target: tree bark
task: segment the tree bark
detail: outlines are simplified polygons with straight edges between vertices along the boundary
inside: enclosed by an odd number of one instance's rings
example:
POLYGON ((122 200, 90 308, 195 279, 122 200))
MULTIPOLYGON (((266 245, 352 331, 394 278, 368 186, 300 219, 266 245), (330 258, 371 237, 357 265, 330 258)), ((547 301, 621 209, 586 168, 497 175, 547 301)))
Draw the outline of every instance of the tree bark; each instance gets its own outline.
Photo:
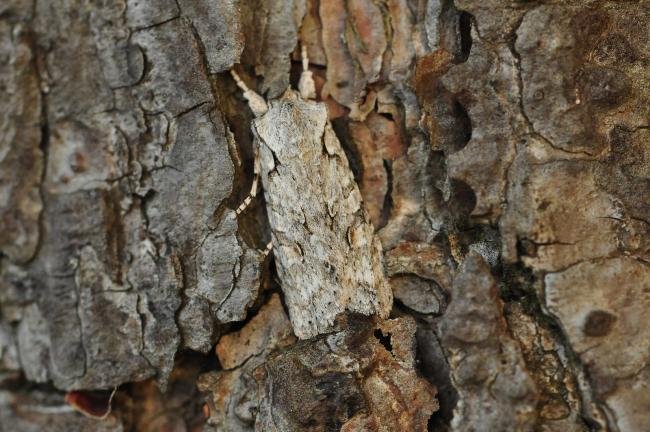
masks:
MULTIPOLYGON (((641 431, 650 423, 650 333, 644 320, 650 311, 650 1, 505 2, 497 0, 114 0, 3 0, 0 11, 0 431, 81 430, 349 431, 641 431), (389 318, 342 313, 303 341, 274 256, 262 253, 277 227, 268 223, 266 200, 260 192, 242 214, 234 213, 253 183, 253 115, 228 71, 233 69, 267 100, 276 100, 299 82, 301 46, 306 48, 320 103, 326 104, 329 123, 342 147, 340 181, 351 170, 383 251, 383 266, 394 300, 389 318)), ((271 191, 277 203, 292 205, 281 189, 271 191)), ((360 287, 343 287, 352 296, 360 287)))

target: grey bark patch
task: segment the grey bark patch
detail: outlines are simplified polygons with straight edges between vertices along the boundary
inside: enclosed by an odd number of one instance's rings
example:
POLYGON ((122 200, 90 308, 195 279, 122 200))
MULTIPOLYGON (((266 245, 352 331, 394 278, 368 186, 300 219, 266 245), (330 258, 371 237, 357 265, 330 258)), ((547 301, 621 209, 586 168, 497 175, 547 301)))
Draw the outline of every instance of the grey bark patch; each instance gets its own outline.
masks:
POLYGON ((220 215, 220 221, 215 218, 222 201, 231 194, 234 169, 228 150, 225 127, 218 115, 211 115, 211 107, 201 106, 182 115, 169 127, 175 131, 169 139, 171 144, 160 152, 159 168, 152 173, 151 187, 154 192, 146 207, 150 231, 159 242, 170 245, 175 252, 182 256, 182 264, 186 269, 185 302, 179 315, 179 323, 185 346, 204 352, 213 344, 217 321, 230 322, 245 318, 247 309, 256 298, 259 286, 261 255, 245 245, 237 233, 238 225, 234 212, 227 210, 220 215))
POLYGON ((451 430, 481 429, 496 430, 532 430, 536 420, 535 406, 538 396, 537 389, 527 370, 518 344, 510 335, 504 321, 501 301, 499 300, 495 282, 486 263, 478 253, 470 252, 461 266, 454 280, 451 291, 452 299, 440 323, 438 331, 449 362, 452 377, 459 397, 451 424, 451 430))
POLYGON ((162 23, 178 16, 179 12, 176 0, 158 0, 154 2, 139 0, 126 0, 126 19, 129 26, 133 28, 139 28, 148 27, 162 23))
POLYGON ((181 304, 180 293, 183 286, 183 277, 179 259, 175 255, 157 257, 152 251, 153 247, 149 241, 144 241, 142 245, 134 255, 134 260, 127 275, 129 286, 137 288, 138 295, 137 308, 142 324, 142 354, 150 365, 156 368, 157 376, 162 387, 166 385, 168 376, 172 369, 175 356, 180 344, 180 335, 177 327, 175 315, 181 304))
POLYGON ((202 298, 189 296, 180 311, 178 317, 179 327, 182 337, 182 342, 184 347, 197 351, 205 353, 211 349, 214 339, 215 325, 211 314, 209 302, 202 298))
POLYGON ((202 352, 208 352, 214 341, 217 322, 224 323, 242 320, 246 317, 247 310, 253 303, 257 297, 260 287, 261 267, 264 257, 261 252, 247 246, 237 232, 237 222, 233 210, 226 210, 218 226, 208 234, 197 250, 194 263, 196 282, 189 285, 184 293, 187 300, 179 313, 179 324, 183 337, 183 345, 202 352))
POLYGON ((206 237, 197 254, 197 288, 191 295, 197 295, 209 301, 215 317, 222 323, 243 320, 246 316, 247 309, 257 297, 260 284, 260 271, 263 258, 261 253, 244 245, 242 240, 236 233, 237 225, 234 212, 228 210, 217 229, 206 237))
MULTIPOLYGON (((0 57, 0 87, 10 92, 0 116, 0 195, 10 197, 1 201, 0 266, 2 333, 0 360, 13 371, 22 368, 29 379, 40 382, 50 381, 60 389, 98 389, 155 376, 163 388, 182 340, 205 351, 214 341, 217 323, 243 318, 259 289, 259 254, 240 242, 236 220, 222 234, 235 240, 236 248, 220 247, 216 238, 210 246, 241 268, 229 278, 239 277, 233 292, 213 303, 181 296, 197 285, 196 256, 200 245, 217 226, 222 201, 231 194, 233 174, 225 128, 215 107, 203 49, 229 57, 226 67, 239 56, 236 41, 242 37, 238 30, 232 34, 216 35, 197 23, 195 32, 174 1, 135 1, 92 3, 70 0, 32 3, 33 20, 23 21, 24 2, 0 6, 0 57)), ((222 18, 238 13, 233 6, 222 18)))
POLYGON ((92 376, 92 383, 83 379, 72 387, 82 389, 90 386, 98 388, 109 388, 120 384, 125 374, 133 380, 141 380, 154 374, 154 370, 140 353, 143 347, 143 325, 138 309, 138 294, 114 283, 104 270, 103 265, 98 259, 96 251, 89 245, 80 250, 78 267, 75 273, 75 282, 78 292, 78 302, 77 309, 81 325, 82 342, 86 356, 86 371, 102 370, 102 375, 92 376), (118 362, 122 365, 118 370, 110 366, 118 362))
POLYGON ((441 306, 444 302, 439 287, 435 282, 422 279, 416 276, 409 275, 391 276, 390 281, 393 291, 394 297, 400 301, 407 307, 417 312, 424 314, 436 314, 441 312, 441 306))
POLYGON ((24 314, 20 322, 16 336, 20 358, 20 363, 27 379, 39 383, 47 382, 50 379, 48 370, 44 365, 48 364, 49 357, 50 341, 48 337, 48 325, 37 304, 32 304, 24 309, 24 314))
POLYGON ((146 210, 150 224, 149 229, 158 239, 168 241, 176 247, 194 252, 211 227, 215 225, 214 214, 221 201, 230 194, 232 187, 233 166, 228 151, 228 146, 225 136, 225 127, 218 116, 210 117, 208 107, 200 107, 187 113, 174 121, 176 132, 170 139, 170 146, 164 150, 162 157, 161 168, 152 173, 152 187, 155 193, 147 205, 146 210))
POLYGON ((38 219, 41 213, 42 205, 39 189, 43 166, 43 155, 39 147, 41 139, 40 119, 41 111, 41 99, 34 55, 29 45, 26 32, 20 25, 12 25, 4 21, 0 21, 0 88, 3 96, 0 100, 0 218, 2 224, 0 231, 0 252, 6 255, 15 262, 27 262, 36 252, 39 236, 38 219))
POLYGON ((190 18, 203 46, 208 64, 210 73, 217 73, 229 69, 238 61, 244 47, 242 29, 238 10, 240 6, 240 0, 179 0, 183 16, 190 18))
POLYGON ((257 72, 264 77, 260 90, 271 98, 278 98, 289 85, 289 74, 291 63, 290 54, 294 49, 298 40, 298 31, 306 11, 306 0, 264 0, 260 1, 245 1, 241 2, 243 18, 247 29, 243 64, 248 60, 255 65, 257 72))
POLYGON ((193 34, 189 27, 184 24, 183 20, 177 19, 135 33, 132 38, 133 42, 142 47, 149 62, 150 69, 143 81, 138 84, 137 91, 143 108, 148 111, 156 112, 164 110, 177 115, 199 105, 213 100, 210 86, 207 80, 199 73, 203 68, 200 52, 193 34))
POLYGON ((118 2, 109 2, 104 4, 98 4, 96 9, 89 17, 94 42, 97 49, 97 56, 100 62, 102 73, 107 84, 113 88, 132 86, 140 80, 144 71, 144 59, 141 50, 130 42, 131 32, 126 29, 123 5, 118 2))

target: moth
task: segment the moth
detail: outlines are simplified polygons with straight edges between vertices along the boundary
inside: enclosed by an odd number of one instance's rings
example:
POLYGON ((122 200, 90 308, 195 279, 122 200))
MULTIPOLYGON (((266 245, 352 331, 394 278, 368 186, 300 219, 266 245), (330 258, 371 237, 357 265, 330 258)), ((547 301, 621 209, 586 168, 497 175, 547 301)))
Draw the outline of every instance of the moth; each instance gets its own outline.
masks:
POLYGON ((251 193, 237 210, 239 215, 256 195, 259 177, 263 187, 271 233, 271 242, 267 248, 273 250, 278 274, 293 328, 297 338, 306 339, 332 330, 336 316, 346 311, 386 318, 392 306, 392 292, 384 273, 381 244, 362 205, 362 198, 345 154, 329 122, 326 104, 315 101, 315 86, 304 46, 302 52, 302 72, 297 92, 289 88, 280 98, 266 102, 260 95, 249 89, 233 70, 232 75, 255 115, 252 125, 255 149, 254 178, 251 193))

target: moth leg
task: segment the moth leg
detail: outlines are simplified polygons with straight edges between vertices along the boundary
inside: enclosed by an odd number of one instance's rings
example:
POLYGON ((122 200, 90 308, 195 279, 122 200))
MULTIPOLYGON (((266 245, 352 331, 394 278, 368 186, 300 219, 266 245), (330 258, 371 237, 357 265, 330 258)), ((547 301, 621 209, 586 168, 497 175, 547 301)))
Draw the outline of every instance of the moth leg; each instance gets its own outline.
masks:
POLYGON ((268 111, 268 107, 263 97, 258 94, 254 91, 248 88, 247 86, 234 70, 230 70, 230 72, 237 85, 243 92, 243 96, 248 102, 250 108, 256 117, 258 117, 264 114, 268 111))
POLYGON ((272 251, 273 247, 272 242, 269 242, 266 246, 266 247, 263 252, 262 251, 264 257, 268 256, 271 251, 272 251))
POLYGON ((117 386, 115 386, 111 392, 108 402, 108 408, 105 414, 100 417, 99 419, 101 420, 105 420, 110 414, 112 410, 112 402, 117 390, 117 386))
POLYGON ((309 60, 307 54, 307 50, 305 45, 302 45, 301 51, 303 72, 302 71, 298 86, 301 97, 305 100, 310 99, 316 99, 316 94, 315 85, 312 72, 308 68, 309 64, 309 60))
POLYGON ((259 152, 256 146, 255 148, 254 161, 254 177, 251 189, 248 195, 241 204, 236 210, 237 215, 241 214, 250 204, 257 193, 260 174, 261 165, 259 152))

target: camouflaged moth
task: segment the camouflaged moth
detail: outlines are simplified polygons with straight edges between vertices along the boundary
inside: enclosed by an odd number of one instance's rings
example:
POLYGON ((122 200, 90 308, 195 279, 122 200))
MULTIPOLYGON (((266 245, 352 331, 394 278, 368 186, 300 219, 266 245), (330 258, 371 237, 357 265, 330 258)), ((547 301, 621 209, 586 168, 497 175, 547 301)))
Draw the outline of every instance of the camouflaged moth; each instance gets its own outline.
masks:
POLYGON ((386 318, 390 312, 393 298, 391 289, 384 274, 381 245, 368 216, 362 205, 362 198, 346 157, 328 119, 326 104, 314 100, 316 92, 306 53, 303 47, 303 70, 297 92, 289 88, 280 98, 268 102, 247 87, 233 70, 232 74, 257 118, 251 123, 255 141, 255 178, 251 194, 237 210, 238 214, 244 210, 257 190, 257 177, 261 178, 271 230, 272 241, 268 248, 273 248, 277 270, 295 334, 303 340, 331 330, 336 316, 347 311, 386 318))

